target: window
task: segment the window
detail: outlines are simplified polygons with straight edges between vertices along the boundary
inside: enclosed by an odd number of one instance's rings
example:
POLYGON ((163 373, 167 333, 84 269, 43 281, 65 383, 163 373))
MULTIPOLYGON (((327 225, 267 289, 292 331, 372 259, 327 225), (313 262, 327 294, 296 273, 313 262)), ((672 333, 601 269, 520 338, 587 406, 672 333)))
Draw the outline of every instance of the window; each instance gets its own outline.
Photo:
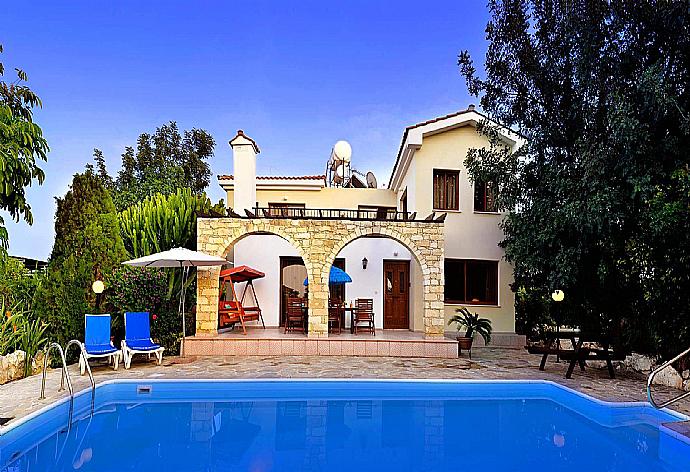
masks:
POLYGON ((480 304, 493 305, 498 305, 498 261, 488 261, 457 259, 445 259, 444 263, 445 281, 445 302, 450 303, 480 304))
POLYGON ((497 190, 496 184, 492 182, 482 182, 476 181, 474 188, 474 212, 497 212, 498 210, 496 202, 497 190))
POLYGON ((305 204, 299 203, 269 203, 269 216, 282 217, 304 217, 305 204))
POLYGON ((362 205, 358 205, 358 218, 367 219, 376 219, 380 220, 391 219, 395 219, 397 209, 394 207, 374 206, 362 205))
POLYGON ((442 170, 434 169, 433 178, 433 208, 436 210, 459 210, 459 191, 458 187, 459 175, 459 171, 455 170, 442 170))

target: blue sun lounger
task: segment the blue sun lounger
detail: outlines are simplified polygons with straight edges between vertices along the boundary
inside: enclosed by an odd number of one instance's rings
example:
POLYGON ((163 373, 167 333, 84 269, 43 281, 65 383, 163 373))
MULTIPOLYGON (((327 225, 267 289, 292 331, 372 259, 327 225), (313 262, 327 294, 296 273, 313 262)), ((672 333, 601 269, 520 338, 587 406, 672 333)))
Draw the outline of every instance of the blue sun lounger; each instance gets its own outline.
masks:
POLYGON ((147 354, 150 359, 151 354, 155 354, 160 366, 162 362, 164 348, 152 341, 150 333, 149 312, 125 312, 125 338, 122 342, 122 354, 126 369, 130 368, 132 357, 136 354, 147 354))
POLYGON ((114 364, 114 369, 117 370, 121 359, 122 352, 114 346, 111 340, 111 318, 110 314, 85 314, 85 341, 83 345, 86 357, 80 356, 79 360, 80 374, 84 375, 86 367, 85 363, 92 358, 106 358, 114 364))

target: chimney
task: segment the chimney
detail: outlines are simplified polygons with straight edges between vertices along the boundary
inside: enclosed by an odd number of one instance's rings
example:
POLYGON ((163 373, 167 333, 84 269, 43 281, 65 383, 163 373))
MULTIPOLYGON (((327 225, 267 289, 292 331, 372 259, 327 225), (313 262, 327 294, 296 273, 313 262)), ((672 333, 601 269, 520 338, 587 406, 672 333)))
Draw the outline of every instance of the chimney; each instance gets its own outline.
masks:
POLYGON ((467 111, 475 111, 475 106, 474 104, 470 104, 469 106, 468 104, 467 111))
POLYGON ((255 141, 244 134, 243 130, 239 129, 235 137, 228 142, 233 152, 233 165, 234 181, 233 202, 228 202, 236 213, 243 215, 245 209, 251 211, 256 203, 256 158, 260 151, 255 141))

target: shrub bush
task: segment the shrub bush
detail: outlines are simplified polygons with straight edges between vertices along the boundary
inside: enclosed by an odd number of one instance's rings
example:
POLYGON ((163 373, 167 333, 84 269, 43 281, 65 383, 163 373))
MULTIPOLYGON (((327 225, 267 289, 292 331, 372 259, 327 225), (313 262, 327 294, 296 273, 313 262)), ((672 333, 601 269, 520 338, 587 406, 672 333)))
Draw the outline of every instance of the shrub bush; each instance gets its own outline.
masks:
POLYGON ((124 313, 128 311, 146 311, 150 313, 151 319, 151 332, 153 340, 166 348, 169 353, 175 354, 179 352, 179 344, 181 337, 181 320, 178 311, 177 301, 168 297, 168 275, 164 269, 127 267, 123 267, 115 270, 106 281, 107 289, 105 293, 107 298, 107 305, 113 315, 113 334, 118 342, 124 338, 124 330, 123 321, 124 313))

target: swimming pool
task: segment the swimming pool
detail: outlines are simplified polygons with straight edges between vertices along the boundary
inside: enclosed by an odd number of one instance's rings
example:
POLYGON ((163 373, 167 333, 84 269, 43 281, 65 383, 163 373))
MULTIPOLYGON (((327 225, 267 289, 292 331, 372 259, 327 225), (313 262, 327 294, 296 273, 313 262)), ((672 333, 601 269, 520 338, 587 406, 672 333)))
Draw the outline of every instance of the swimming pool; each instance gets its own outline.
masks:
POLYGON ((679 471, 690 470, 690 443, 661 424, 687 419, 669 410, 658 411, 643 403, 605 403, 575 392, 556 383, 541 381, 377 381, 363 380, 145 381, 108 381, 97 386, 95 412, 91 416, 88 390, 76 396, 74 422, 67 429, 68 403, 63 400, 28 417, 0 434, 0 472, 47 470, 64 471, 229 471, 364 470, 385 471, 494 470, 679 471))

